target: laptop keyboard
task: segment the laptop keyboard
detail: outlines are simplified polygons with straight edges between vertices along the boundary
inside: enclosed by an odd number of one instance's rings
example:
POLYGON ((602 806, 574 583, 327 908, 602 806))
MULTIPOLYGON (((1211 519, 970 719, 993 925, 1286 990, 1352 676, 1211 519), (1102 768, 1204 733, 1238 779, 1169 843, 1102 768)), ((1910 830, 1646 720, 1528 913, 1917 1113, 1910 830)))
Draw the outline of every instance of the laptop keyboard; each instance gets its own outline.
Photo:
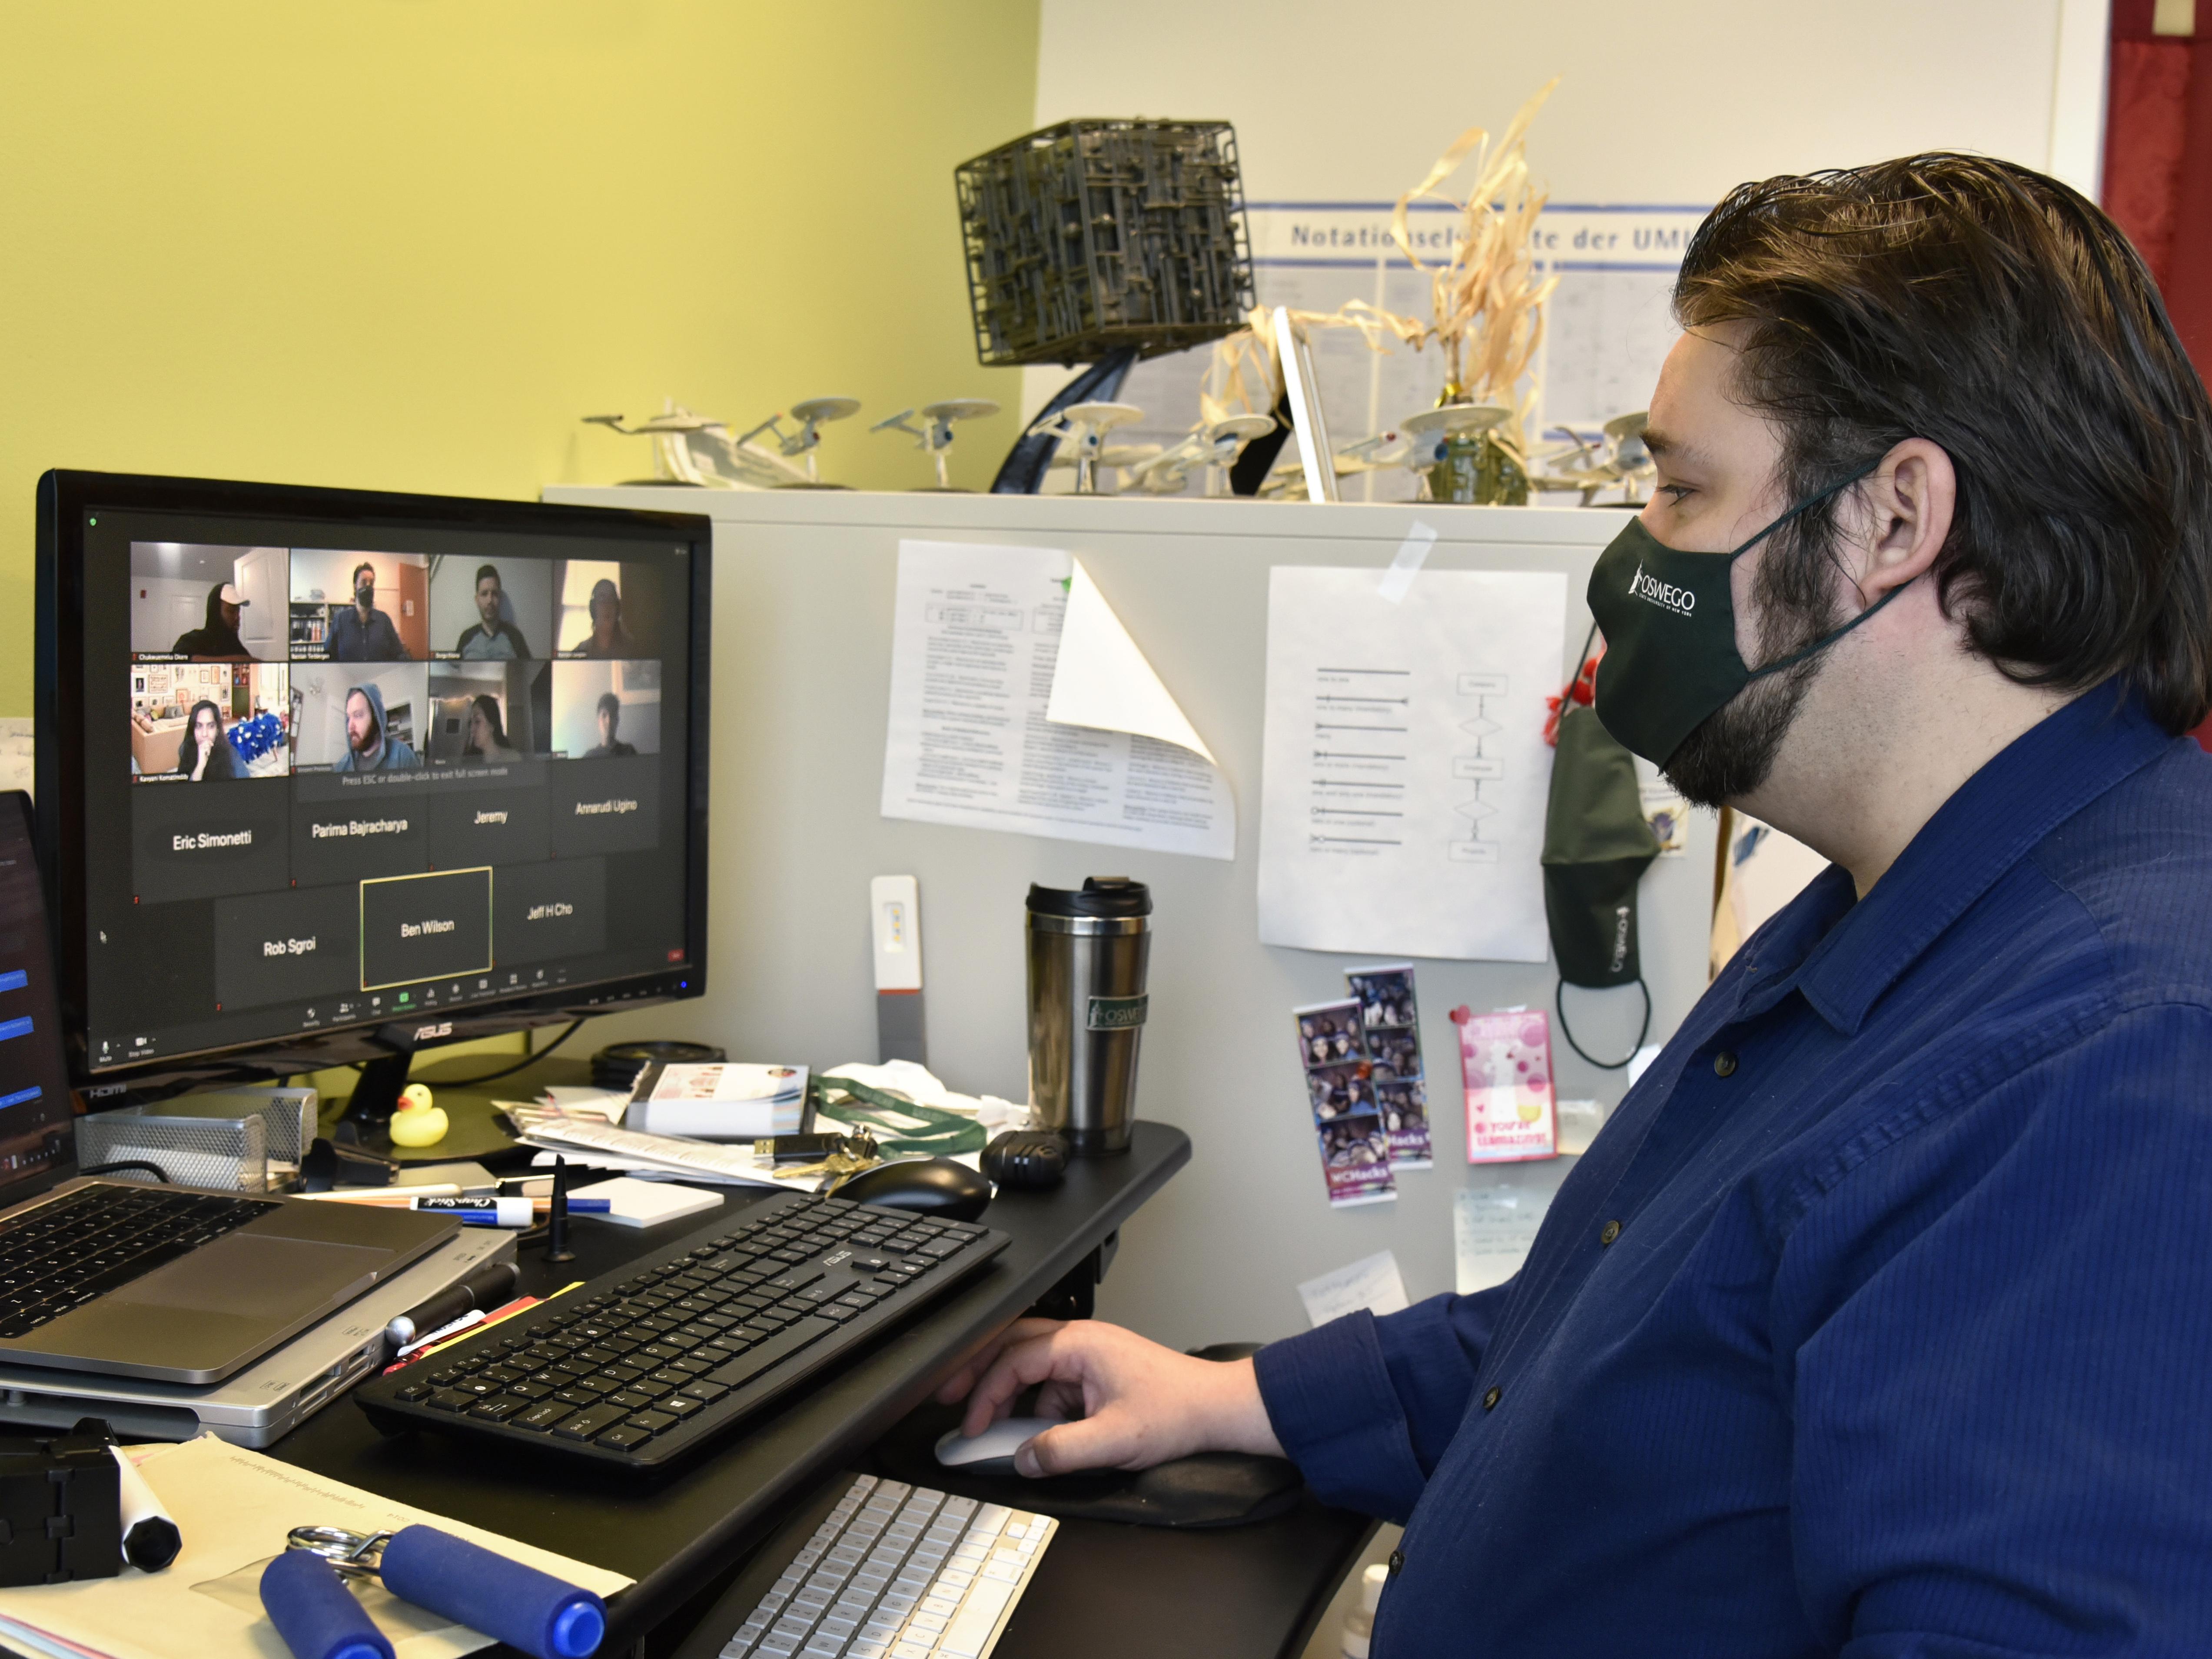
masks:
POLYGON ((782 1398, 958 1283, 1012 1241, 983 1226, 785 1191, 756 1202, 735 1225, 720 1221, 629 1266, 471 1335, 363 1387, 354 1396, 380 1428, 431 1427, 609 1463, 647 1467, 674 1461, 726 1431, 740 1418, 782 1398))
POLYGON ((100 1295, 125 1285, 279 1206, 276 1201, 190 1193, 118 1183, 95 1182, 0 1221, 0 1339, 19 1338, 100 1295))
POLYGON ((1058 1523, 1048 1517, 867 1476, 860 1477, 721 1650, 723 1659, 987 1659, 1058 1523))

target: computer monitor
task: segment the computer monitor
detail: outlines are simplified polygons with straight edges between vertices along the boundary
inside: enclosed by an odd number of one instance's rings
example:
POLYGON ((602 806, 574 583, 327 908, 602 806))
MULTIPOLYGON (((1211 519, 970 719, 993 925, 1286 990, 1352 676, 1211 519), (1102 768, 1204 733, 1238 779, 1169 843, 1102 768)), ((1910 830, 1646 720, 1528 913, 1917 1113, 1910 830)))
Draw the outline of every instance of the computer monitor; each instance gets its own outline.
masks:
POLYGON ((63 1019, 74 1079, 92 1097, 141 1097, 366 1060, 356 1112, 387 1112, 415 1049, 704 991, 710 520, 684 514, 56 471, 38 486, 36 801, 40 855, 53 917, 63 1019))

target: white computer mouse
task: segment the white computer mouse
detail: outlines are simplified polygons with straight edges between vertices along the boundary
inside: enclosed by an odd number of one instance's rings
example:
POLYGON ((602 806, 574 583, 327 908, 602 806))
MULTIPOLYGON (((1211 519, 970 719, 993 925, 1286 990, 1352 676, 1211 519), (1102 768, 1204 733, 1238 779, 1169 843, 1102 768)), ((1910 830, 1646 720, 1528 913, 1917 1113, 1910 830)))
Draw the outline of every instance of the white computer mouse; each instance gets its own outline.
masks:
POLYGON ((990 1425, 974 1437, 963 1437, 957 1428, 942 1436, 935 1444, 935 1456, 941 1466, 954 1468, 999 1463, 1011 1469, 1014 1455, 1022 1444, 1047 1430, 1059 1425, 1054 1419, 1026 1417, 1011 1417, 990 1425))

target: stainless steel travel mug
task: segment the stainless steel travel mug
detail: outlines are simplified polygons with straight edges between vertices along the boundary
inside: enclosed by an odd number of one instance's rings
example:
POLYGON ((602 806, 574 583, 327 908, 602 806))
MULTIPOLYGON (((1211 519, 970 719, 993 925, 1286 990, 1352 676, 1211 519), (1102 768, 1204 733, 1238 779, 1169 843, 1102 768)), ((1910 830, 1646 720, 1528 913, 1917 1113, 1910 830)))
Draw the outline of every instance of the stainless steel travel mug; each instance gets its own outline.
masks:
POLYGON ((1130 1143, 1139 1041, 1146 1015, 1146 985, 1152 904, 1148 889, 1140 883, 1116 877, 1086 878, 1081 890, 1070 891, 1032 885, 1028 895, 1026 933, 1030 1101, 1047 1128, 1060 1133, 1077 1157, 1125 1153, 1130 1143))

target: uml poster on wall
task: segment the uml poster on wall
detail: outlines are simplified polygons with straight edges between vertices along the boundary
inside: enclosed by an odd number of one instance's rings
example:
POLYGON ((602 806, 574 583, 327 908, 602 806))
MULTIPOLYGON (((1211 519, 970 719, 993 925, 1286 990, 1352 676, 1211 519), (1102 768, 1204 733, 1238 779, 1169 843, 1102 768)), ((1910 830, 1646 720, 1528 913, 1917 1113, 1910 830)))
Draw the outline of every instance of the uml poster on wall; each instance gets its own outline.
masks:
MULTIPOLYGON (((1545 337, 1530 375, 1536 398, 1528 434, 1533 441, 1560 426, 1592 429, 1616 416, 1647 408, 1660 366, 1678 334, 1668 304, 1684 249, 1708 204, 1548 204, 1540 215, 1534 243, 1541 273, 1559 278, 1545 311, 1545 337)), ((1276 199, 1247 204, 1258 304, 1330 314, 1352 300, 1426 322, 1431 315, 1430 274, 1412 266, 1389 238, 1394 202, 1276 199)), ((1310 348, 1330 434, 1339 447, 1368 438, 1437 403, 1443 368, 1436 349, 1416 351, 1395 341, 1375 351, 1355 329, 1314 330, 1310 348)), ((1117 398, 1146 410, 1145 420, 1116 431, 1116 442, 1176 442, 1199 421, 1199 389, 1210 348, 1200 347, 1148 360, 1133 368, 1117 398)), ((1419 201, 1409 206, 1409 239, 1425 264, 1445 255, 1462 221, 1456 207, 1419 201)), ((1413 500, 1419 480, 1411 471, 1394 467, 1342 481, 1346 500, 1413 500)))

